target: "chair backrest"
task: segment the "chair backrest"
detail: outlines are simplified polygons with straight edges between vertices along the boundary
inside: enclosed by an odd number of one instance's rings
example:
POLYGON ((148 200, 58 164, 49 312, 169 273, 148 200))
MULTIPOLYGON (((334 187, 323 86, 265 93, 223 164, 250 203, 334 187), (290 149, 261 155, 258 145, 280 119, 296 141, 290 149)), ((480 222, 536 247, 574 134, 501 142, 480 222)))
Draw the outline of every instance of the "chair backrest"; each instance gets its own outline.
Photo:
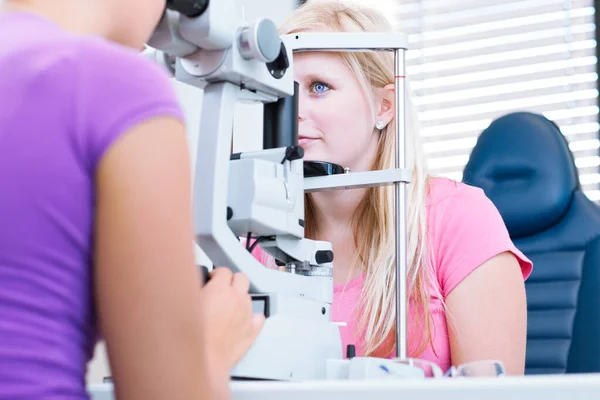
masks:
POLYGON ((526 283, 528 310, 528 331, 526 365, 526 374, 586 372, 600 372, 600 208, 586 197, 581 190, 578 173, 568 144, 557 125, 540 115, 526 112, 517 112, 498 118, 480 135, 463 173, 463 182, 482 188, 498 209, 516 246, 533 261, 534 267, 532 274, 526 283))

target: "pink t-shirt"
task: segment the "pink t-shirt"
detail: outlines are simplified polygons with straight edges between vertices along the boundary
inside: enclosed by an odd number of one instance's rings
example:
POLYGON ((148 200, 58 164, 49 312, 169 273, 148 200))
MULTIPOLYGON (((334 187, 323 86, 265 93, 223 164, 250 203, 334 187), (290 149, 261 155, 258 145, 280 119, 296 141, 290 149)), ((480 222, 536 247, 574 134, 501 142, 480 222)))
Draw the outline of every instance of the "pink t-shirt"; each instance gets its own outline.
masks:
MULTIPOLYGON (((513 253, 519 261, 524 279, 528 278, 532 269, 532 263, 512 243, 498 210, 481 189, 443 178, 434 178, 431 183, 427 203, 427 221, 429 233, 431 262, 429 266, 432 279, 430 291, 431 295, 430 304, 433 349, 430 345, 418 358, 434 362, 444 370, 450 368, 451 364, 449 340, 445 312, 439 294, 444 298, 466 277, 479 266, 496 255, 507 251, 513 253)), ((357 331, 356 311, 363 284, 362 274, 348 283, 335 285, 332 312, 332 321, 343 322, 347 326, 339 326, 344 350, 348 344, 356 345, 356 356, 364 355, 364 340, 357 331)), ((255 249, 254 256, 266 265, 267 260, 264 253, 255 249)), ((409 308, 408 335, 412 333, 409 308)))

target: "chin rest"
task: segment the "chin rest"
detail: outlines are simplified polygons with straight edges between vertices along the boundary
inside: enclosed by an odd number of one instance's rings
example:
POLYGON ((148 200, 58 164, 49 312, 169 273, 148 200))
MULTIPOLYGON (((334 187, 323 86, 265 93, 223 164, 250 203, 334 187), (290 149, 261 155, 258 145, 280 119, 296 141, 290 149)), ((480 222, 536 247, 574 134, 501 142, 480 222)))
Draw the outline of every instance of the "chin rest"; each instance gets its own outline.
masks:
POLYGON ((526 367, 526 374, 586 372, 600 372, 600 208, 586 197, 581 189, 577 170, 568 144, 557 125, 540 115, 526 112, 517 112, 498 118, 480 135, 463 173, 463 183, 481 188, 497 207, 515 244, 534 264, 533 272, 526 283, 528 310, 528 329, 526 367))

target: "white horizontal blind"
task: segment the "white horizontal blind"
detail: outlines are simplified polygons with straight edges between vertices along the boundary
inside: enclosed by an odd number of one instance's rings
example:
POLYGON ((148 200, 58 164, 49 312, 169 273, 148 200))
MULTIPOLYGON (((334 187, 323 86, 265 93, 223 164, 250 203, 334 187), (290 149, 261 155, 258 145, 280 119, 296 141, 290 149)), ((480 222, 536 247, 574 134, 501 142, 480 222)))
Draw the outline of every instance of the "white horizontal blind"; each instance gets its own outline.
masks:
POLYGON ((557 123, 568 140, 575 157, 583 189, 592 200, 600 201, 600 160, 599 156, 596 49, 593 0, 396 0, 392 2, 383 0, 382 5, 391 6, 397 28, 409 34, 410 49, 407 53, 407 69, 423 129, 424 142, 431 172, 461 180, 464 166, 479 134, 496 118, 514 111, 528 111, 540 113, 557 123))

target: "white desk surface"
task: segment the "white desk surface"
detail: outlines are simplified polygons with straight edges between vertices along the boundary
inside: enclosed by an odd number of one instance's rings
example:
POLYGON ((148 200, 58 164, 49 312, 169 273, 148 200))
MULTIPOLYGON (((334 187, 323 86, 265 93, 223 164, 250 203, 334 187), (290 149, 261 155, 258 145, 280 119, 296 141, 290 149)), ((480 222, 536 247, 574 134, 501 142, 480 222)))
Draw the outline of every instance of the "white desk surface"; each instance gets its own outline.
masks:
MULTIPOLYGON (((600 374, 571 374, 567 375, 553 375, 497 378, 476 378, 425 380, 419 381, 328 381, 294 383, 282 382, 231 382, 233 400, 327 400, 332 399, 355 400, 409 400, 538 400, 578 400, 583 399, 600 400, 600 374)), ((113 400, 111 385, 92 385, 88 388, 93 400, 113 400)))

